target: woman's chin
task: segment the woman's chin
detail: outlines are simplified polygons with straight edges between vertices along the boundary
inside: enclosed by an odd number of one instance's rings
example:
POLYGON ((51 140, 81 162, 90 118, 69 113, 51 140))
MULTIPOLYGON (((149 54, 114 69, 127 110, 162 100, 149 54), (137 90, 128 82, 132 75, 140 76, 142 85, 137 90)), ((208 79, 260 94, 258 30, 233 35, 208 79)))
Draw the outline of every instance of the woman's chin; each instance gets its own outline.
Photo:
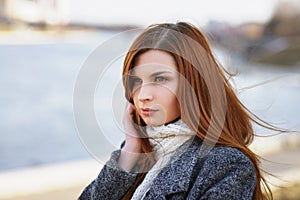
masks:
POLYGON ((145 123, 149 126, 159 126, 165 124, 165 121, 164 120, 160 120, 152 118, 145 118, 143 119, 145 123))

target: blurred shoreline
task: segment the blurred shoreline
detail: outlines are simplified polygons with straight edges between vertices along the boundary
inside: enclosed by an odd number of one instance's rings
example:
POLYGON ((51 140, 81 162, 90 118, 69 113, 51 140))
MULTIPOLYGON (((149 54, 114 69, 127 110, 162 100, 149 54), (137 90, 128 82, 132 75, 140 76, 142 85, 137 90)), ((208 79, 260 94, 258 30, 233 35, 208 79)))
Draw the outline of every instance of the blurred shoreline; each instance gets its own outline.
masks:
MULTIPOLYGON (((254 24, 250 23, 241 25, 237 27, 232 27, 227 24, 220 24, 216 22, 212 22, 204 28, 216 46, 220 48, 228 50, 233 57, 239 57, 245 62, 251 62, 277 67, 292 68, 300 66, 300 57, 298 56, 300 52, 300 35, 291 36, 273 35, 263 35, 263 33, 255 33, 263 31, 260 29, 267 29, 262 25, 254 24)), ((132 29, 141 28, 141 27, 129 25, 117 26, 69 25, 71 26, 53 26, 44 28, 28 26, 21 26, 0 28, 0 45, 50 44, 57 43, 83 43, 77 39, 82 37, 85 43, 95 43, 95 38, 89 41, 88 39, 84 38, 86 33, 90 34, 99 33, 115 34, 132 29)))
MULTIPOLYGON (((31 45, 46 44, 69 43, 85 43, 87 44, 92 43, 96 43, 94 38, 85 37, 87 33, 92 34, 94 33, 97 34, 101 33, 110 35, 114 33, 119 33, 114 30, 89 30, 81 29, 59 30, 46 30, 24 29, 14 29, 12 30, 0 31, 0 45, 31 45), (82 42, 77 38, 82 38, 83 40, 82 42)), ((103 39, 99 37, 99 42, 103 39)))
MULTIPOLYGON (((91 159, 84 159, 68 162, 64 162, 57 164, 44 165, 36 167, 30 167, 23 169, 17 170, 13 170, 0 173, 0 185, 1 189, 0 194, 0 199, 11 199, 22 198, 30 196, 47 194, 48 198, 49 198, 48 194, 59 191, 64 193, 69 190, 75 188, 80 187, 80 190, 83 190, 83 186, 87 184, 93 180, 97 175, 102 167, 102 165, 95 160, 91 159)), ((79 195, 73 192, 69 195, 79 195)), ((74 197, 69 199, 75 199, 74 197)))

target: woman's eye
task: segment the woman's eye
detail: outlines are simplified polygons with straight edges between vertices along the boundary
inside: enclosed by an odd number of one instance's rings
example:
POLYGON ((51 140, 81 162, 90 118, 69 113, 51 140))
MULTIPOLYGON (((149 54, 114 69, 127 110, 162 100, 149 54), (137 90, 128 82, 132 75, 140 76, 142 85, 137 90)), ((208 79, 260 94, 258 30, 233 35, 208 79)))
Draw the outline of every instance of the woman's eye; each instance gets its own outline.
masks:
POLYGON ((157 77, 155 77, 155 82, 165 82, 167 79, 165 77, 159 76, 157 77))
POLYGON ((143 82, 142 81, 142 80, 138 78, 132 78, 131 81, 133 84, 133 85, 137 85, 143 82))

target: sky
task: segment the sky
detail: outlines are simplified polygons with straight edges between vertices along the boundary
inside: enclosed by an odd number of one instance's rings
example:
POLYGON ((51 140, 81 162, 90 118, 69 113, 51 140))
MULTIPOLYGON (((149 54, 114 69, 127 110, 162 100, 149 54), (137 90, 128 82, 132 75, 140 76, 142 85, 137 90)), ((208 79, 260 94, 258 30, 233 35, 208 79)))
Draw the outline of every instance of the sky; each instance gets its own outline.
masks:
POLYGON ((246 22, 266 22, 272 15, 275 7, 280 0, 205 0, 153 0, 149 1, 139 0, 108 0, 104 1, 94 0, 72 0, 70 8, 70 20, 74 22, 85 22, 93 24, 124 24, 147 25, 154 23, 183 20, 197 23, 198 24, 204 24, 210 20, 215 20, 224 21, 234 25, 237 25, 246 22))

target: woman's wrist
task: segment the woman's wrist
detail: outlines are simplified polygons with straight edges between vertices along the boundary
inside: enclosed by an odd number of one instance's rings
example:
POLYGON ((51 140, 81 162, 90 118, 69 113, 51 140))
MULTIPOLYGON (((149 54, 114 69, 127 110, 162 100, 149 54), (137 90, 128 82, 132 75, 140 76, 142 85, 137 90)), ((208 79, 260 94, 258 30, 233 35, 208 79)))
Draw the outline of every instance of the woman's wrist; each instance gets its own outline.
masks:
POLYGON ((125 152, 136 153, 140 153, 141 151, 141 145, 142 147, 140 139, 134 138, 129 138, 127 137, 125 141, 125 143, 122 149, 123 150, 127 151, 125 152))
POLYGON ((118 163, 121 168, 128 172, 131 172, 134 167, 135 167, 137 162, 138 162, 141 151, 141 144, 140 139, 132 137, 126 137, 126 139, 125 144, 121 150, 121 154, 118 160, 118 163))
POLYGON ((121 154, 117 162, 118 162, 119 166, 123 169, 128 172, 131 172, 132 170, 136 165, 139 159, 140 155, 140 153, 136 153, 128 151, 124 149, 122 149, 121 152, 121 154))

